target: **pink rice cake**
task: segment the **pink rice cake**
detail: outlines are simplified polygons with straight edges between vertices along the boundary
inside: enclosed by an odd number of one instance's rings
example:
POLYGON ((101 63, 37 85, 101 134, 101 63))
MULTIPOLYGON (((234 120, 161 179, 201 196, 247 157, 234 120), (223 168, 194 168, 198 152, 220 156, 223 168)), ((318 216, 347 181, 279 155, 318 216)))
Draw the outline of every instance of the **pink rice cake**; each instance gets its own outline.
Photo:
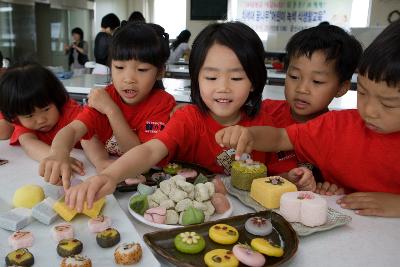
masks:
POLYGON ((297 192, 289 192, 283 194, 280 200, 280 213, 287 221, 292 222, 300 222, 306 226, 313 227, 322 225, 326 223, 327 219, 328 210, 327 201, 321 196, 310 191, 299 191, 297 192))
POLYGON ((264 266, 265 262, 266 261, 264 256, 260 253, 252 249, 252 248, 247 245, 241 244, 237 244, 233 247, 232 251, 235 257, 241 262, 247 266, 256 267, 260 267, 264 266))
POLYGON ((9 235, 8 241, 9 245, 15 250, 22 248, 27 248, 32 246, 33 244, 34 238, 32 233, 28 231, 15 231, 10 237, 9 235))
POLYGON ((107 216, 100 215, 95 218, 88 220, 88 227, 90 231, 90 232, 95 233, 101 232, 105 230, 111 226, 111 218, 107 216))
POLYGON ((164 224, 166 219, 166 209, 162 207, 154 207, 156 208, 151 208, 145 211, 144 216, 144 218, 148 221, 160 224, 164 224))
POLYGON ((177 175, 180 175, 186 178, 193 178, 197 177, 197 171, 193 169, 189 168, 182 168, 184 169, 180 169, 177 173, 177 175))
POLYGON ((69 223, 61 223, 52 227, 51 232, 52 236, 55 241, 59 242, 64 239, 71 239, 74 237, 74 233, 72 225, 69 223))

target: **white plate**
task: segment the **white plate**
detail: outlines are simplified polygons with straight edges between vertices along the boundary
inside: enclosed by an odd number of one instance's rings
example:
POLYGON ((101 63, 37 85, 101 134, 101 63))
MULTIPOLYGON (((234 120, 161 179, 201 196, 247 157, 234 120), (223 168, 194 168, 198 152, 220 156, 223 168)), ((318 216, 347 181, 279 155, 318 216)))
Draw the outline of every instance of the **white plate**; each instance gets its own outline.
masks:
MULTIPOLYGON (((131 209, 129 204, 133 196, 140 194, 137 192, 131 196, 128 203, 128 209, 132 216, 136 219, 145 224, 156 228, 163 229, 172 229, 176 228, 183 227, 182 225, 176 225, 160 224, 151 222, 147 220, 141 215, 137 213, 131 209)), ((228 202, 229 200, 230 207, 227 211, 222 214, 216 214, 216 213, 210 217, 210 221, 213 221, 224 218, 227 218, 231 216, 233 211, 233 205, 231 200, 229 196, 227 196, 228 202)))

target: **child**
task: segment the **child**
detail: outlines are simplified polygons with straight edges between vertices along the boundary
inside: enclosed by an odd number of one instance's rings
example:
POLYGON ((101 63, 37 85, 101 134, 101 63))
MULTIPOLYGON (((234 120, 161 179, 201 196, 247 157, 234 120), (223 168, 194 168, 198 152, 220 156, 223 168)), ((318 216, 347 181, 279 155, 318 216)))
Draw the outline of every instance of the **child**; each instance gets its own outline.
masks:
POLYGON ((399 161, 400 139, 400 66, 400 19, 387 27, 372 43, 365 51, 359 64, 357 110, 332 111, 304 124, 291 125, 285 129, 279 129, 268 127, 240 128, 239 126, 224 129, 216 134, 216 141, 226 146, 237 148, 238 154, 253 148, 264 151, 290 150, 294 149, 298 157, 314 164, 320 168, 326 181, 336 186, 343 187, 350 192, 355 192, 341 198, 338 202, 344 208, 353 209, 358 214, 391 217, 400 217, 400 181, 399 177, 400 169, 399 161))
POLYGON ((9 139, 12 134, 14 128, 11 123, 4 119, 4 117, 0 111, 0 140, 4 140, 9 139))
POLYGON ((57 183, 61 172, 63 178, 69 179, 70 172, 68 166, 64 164, 70 152, 73 143, 78 141, 83 137, 92 141, 81 143, 88 157, 99 171, 105 168, 109 163, 108 154, 104 152, 104 145, 109 153, 119 155, 133 147, 152 138, 154 134, 162 130, 169 119, 169 114, 175 105, 175 101, 173 97, 163 90, 156 87, 158 79, 162 77, 165 63, 169 56, 168 37, 161 26, 155 24, 135 23, 125 24, 115 32, 111 45, 110 53, 111 59, 111 72, 113 83, 104 90, 98 89, 92 90, 89 97, 89 107, 85 107, 75 120, 61 131, 57 135, 52 144, 52 150, 48 158, 42 161, 40 165, 40 173, 44 176, 44 165, 53 172, 46 174, 46 179, 53 183, 57 183), (57 168, 60 164, 62 169, 57 168))
MULTIPOLYGON (((81 107, 74 100, 70 99, 67 92, 61 83, 52 72, 40 65, 35 63, 23 63, 8 69, 3 75, 0 81, 0 108, 6 120, 13 123, 15 128, 10 140, 10 145, 16 145, 20 144, 27 154, 33 159, 39 161, 45 157, 50 151, 50 145, 54 137, 59 130, 73 120, 80 111, 81 107)), ((82 162, 70 157, 67 164, 76 172, 83 174, 82 162)))
MULTIPOLYGON (((87 199, 89 207, 94 199, 113 192, 117 183, 128 175, 138 175, 164 158, 168 160, 173 158, 199 164, 209 169, 215 173, 221 173, 229 170, 231 160, 229 152, 224 150, 214 141, 214 134, 224 127, 237 124, 245 126, 258 125, 267 125, 271 123, 269 117, 260 111, 261 97, 266 78, 266 71, 263 59, 264 52, 261 40, 253 30, 244 24, 237 22, 209 25, 200 33, 194 42, 189 64, 192 88, 191 95, 194 105, 187 105, 176 112, 163 131, 156 135, 154 139, 132 149, 112 164, 99 175, 89 178, 80 186, 69 189, 66 200, 72 207, 76 206, 79 211, 82 207, 83 200, 87 199)), ((299 183, 304 186, 312 187, 313 177, 305 170, 303 177, 299 183)), ((267 153, 253 152, 252 158, 259 161, 266 162, 267 153)))
MULTIPOLYGON (((328 111, 328 106, 334 97, 340 97, 345 94, 350 87, 350 81, 359 61, 362 52, 362 48, 359 42, 339 27, 332 25, 311 27, 295 34, 289 41, 286 47, 287 56, 285 64, 286 68, 285 91, 286 100, 267 100, 263 101, 263 108, 272 118, 276 127, 286 127, 295 123, 302 123, 312 119, 328 111)), ((290 151, 285 152, 281 151, 273 155, 273 159, 268 165, 268 170, 270 174, 278 174, 286 172, 300 164, 294 152, 290 151)))

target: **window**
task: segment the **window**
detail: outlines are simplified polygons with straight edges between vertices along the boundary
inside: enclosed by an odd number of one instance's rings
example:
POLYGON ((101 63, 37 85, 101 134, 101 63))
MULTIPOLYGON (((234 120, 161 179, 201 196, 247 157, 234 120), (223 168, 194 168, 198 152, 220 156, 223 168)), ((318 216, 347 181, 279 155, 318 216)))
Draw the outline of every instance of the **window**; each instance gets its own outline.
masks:
POLYGON ((169 35, 170 39, 175 39, 179 34, 182 30, 186 29, 186 0, 167 0, 169 1, 161 0, 154 0, 154 12, 153 16, 154 20, 154 23, 161 25, 169 35), (173 12, 171 12, 171 8, 173 8, 173 12))

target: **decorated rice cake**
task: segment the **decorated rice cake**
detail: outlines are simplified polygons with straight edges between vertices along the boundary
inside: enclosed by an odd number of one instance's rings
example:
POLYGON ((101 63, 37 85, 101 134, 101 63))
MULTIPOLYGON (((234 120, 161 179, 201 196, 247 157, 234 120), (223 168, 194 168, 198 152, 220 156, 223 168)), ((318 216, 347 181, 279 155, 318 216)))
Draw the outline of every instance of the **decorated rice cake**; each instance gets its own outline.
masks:
POLYGON ((250 193, 251 197, 265 208, 272 209, 279 208, 281 195, 287 192, 298 191, 295 185, 289 181, 279 176, 270 176, 272 177, 267 177, 256 179, 252 182, 250 193))
POLYGON ((53 208, 54 211, 61 217, 66 221, 70 221, 79 213, 74 209, 72 209, 67 206, 64 201, 64 198, 61 198, 61 199, 54 203, 53 208))
POLYGON ((134 264, 140 260, 142 256, 142 249, 139 243, 123 243, 116 248, 114 253, 114 257, 115 261, 117 264, 128 265, 134 264))
POLYGON ((239 189, 249 191, 251 188, 252 181, 257 178, 264 177, 267 175, 267 167, 262 163, 256 161, 249 160, 245 161, 235 161, 232 163, 231 176, 231 182, 233 186, 239 189))
POLYGON ((300 191, 298 192, 290 192, 283 194, 280 200, 280 213, 287 221, 292 222, 299 222, 307 226, 312 227, 319 226, 325 224, 327 220, 328 210, 327 201, 320 196, 310 191, 300 191))

